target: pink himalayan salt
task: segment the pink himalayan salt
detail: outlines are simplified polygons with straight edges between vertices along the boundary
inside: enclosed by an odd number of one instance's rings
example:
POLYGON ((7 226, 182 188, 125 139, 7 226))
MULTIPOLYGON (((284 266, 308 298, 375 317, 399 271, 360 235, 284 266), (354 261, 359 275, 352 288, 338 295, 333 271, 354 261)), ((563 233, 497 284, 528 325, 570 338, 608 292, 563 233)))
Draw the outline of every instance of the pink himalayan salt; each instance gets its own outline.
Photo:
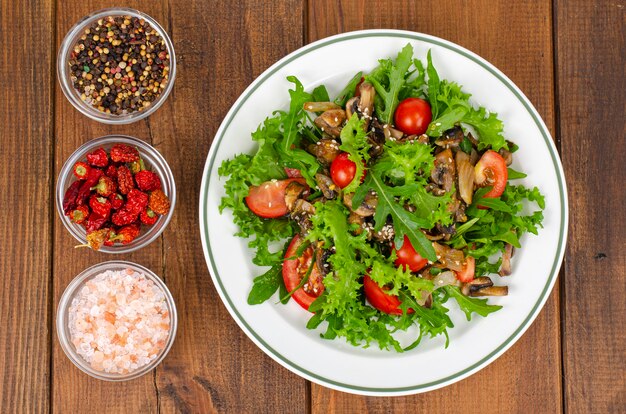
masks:
POLYGON ((69 325, 71 340, 78 354, 88 362, 93 369, 109 373, 126 374, 134 371, 148 364, 155 359, 164 348, 168 338, 170 326, 170 317, 164 292, 151 280, 147 279, 145 275, 130 269, 116 271, 108 270, 88 280, 72 301, 69 311, 69 325))

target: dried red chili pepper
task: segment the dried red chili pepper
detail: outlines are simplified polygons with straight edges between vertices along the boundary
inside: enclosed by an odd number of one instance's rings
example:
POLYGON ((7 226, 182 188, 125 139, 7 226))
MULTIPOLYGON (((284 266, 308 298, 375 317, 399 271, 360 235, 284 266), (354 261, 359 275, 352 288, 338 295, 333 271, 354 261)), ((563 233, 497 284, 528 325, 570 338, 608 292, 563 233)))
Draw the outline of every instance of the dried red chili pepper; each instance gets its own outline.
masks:
POLYGON ((146 208, 148 209, 143 210, 140 215, 140 221, 144 224, 148 225, 152 225, 155 224, 158 219, 158 215, 151 210, 152 209, 146 208))
MULTIPOLYGON (((108 240, 111 229, 107 228, 102 228, 104 229, 95 230, 87 233, 87 245, 93 249, 93 250, 98 251, 104 243, 108 240)), ((76 246, 79 247, 81 246, 76 246)))
POLYGON ((134 214, 138 215, 147 207, 149 199, 148 195, 136 189, 132 189, 127 196, 127 201, 124 207, 124 209, 134 214))
POLYGON ((118 168, 117 174, 118 172, 118 186, 120 193, 126 195, 135 187, 131 171, 125 166, 123 165, 118 168))
POLYGON ((111 209, 111 204, 109 200, 105 197, 99 197, 95 195, 92 195, 89 200, 89 205, 93 213, 94 213, 102 217, 108 217, 110 213, 111 209))
POLYGON ((74 166, 72 171, 75 177, 80 180, 86 179, 91 168, 90 167, 87 163, 81 162, 77 162, 74 166))
POLYGON ((81 187, 82 183, 81 181, 74 181, 68 188, 65 192, 62 204, 63 210, 65 215, 69 215, 72 210, 76 207, 76 202, 79 191, 81 187))
POLYGON ((135 213, 128 211, 125 207, 118 210, 111 216, 111 220, 115 225, 120 226, 124 226, 132 223, 136 221, 140 213, 135 213))
POLYGON ((161 188, 161 182, 159 177, 156 173, 147 170, 143 170, 136 173, 134 177, 138 188, 144 191, 153 191, 161 188))
POLYGON ((76 201, 77 205, 84 205, 91 192, 91 187, 95 185, 103 173, 101 169, 95 168, 91 168, 86 179, 83 181, 78 193, 76 201))
POLYGON ((93 212, 89 215, 89 216, 84 224, 88 233, 98 230, 103 227, 103 226, 108 220, 108 218, 99 216, 93 212))
POLYGON ((108 176, 104 175, 105 176, 100 177, 96 186, 92 187, 91 190, 96 190, 97 193, 102 196, 107 197, 112 194, 116 191, 117 187, 114 181, 108 176))
POLYGON ((125 226, 120 229, 115 236, 109 238, 108 240, 121 242, 123 244, 129 244, 139 235, 140 231, 140 226, 138 223, 134 223, 125 226))
POLYGON ((106 167, 108 164, 108 157, 106 152, 103 148, 99 148, 91 153, 87 154, 86 158, 88 163, 93 166, 102 167, 106 167))
POLYGON ((124 200, 122 196, 118 193, 114 193, 109 196, 109 200, 111 204, 113 210, 117 210, 121 208, 124 204, 124 200))
POLYGON ((133 162, 139 160, 139 154, 137 149, 125 144, 115 144, 111 149, 110 154, 112 161, 117 162, 133 162))
POLYGON ((80 224, 84 223, 87 219, 90 213, 89 208, 84 205, 76 207, 77 208, 71 211, 70 210, 69 216, 72 221, 78 224, 80 224))
POLYGON ((106 169, 104 174, 108 177, 115 181, 117 181, 118 177, 117 168, 115 165, 109 165, 106 169))
POLYGON ((170 207, 170 201, 169 199, 162 190, 158 189, 150 193, 149 202, 149 206, 151 210, 158 214, 163 215, 168 214, 170 207))

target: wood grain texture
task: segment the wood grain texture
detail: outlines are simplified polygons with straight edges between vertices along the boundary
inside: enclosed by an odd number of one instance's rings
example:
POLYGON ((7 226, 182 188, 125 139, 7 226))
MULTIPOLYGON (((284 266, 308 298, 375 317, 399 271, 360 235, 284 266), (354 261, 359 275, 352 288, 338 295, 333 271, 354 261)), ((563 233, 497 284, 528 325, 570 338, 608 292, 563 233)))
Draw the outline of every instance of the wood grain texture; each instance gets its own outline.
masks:
POLYGON ((50 214, 52 175, 50 171, 52 146, 50 129, 51 125, 52 76, 50 71, 53 54, 50 50, 53 27, 53 4, 49 1, 2 3, 0 14, 0 100, 2 107, 0 114, 0 178, 2 183, 0 229, 5 236, 0 252, 0 314, 3 318, 0 326, 0 409, 2 413, 46 412, 49 408, 50 316, 49 312, 50 294, 49 284, 50 268, 50 237, 51 233, 50 214))
POLYGON ((626 150, 625 95, 625 5, 620 2, 556 1, 558 89, 562 154, 570 198, 570 226, 569 243, 566 253, 563 301, 563 339, 566 411, 573 413, 623 413, 626 409, 626 285, 624 279, 626 272, 625 234, 626 230, 626 199, 624 166, 626 150))
POLYGON ((182 7, 170 7, 169 31, 173 38, 178 56, 178 75, 174 92, 160 112, 160 118, 150 120, 153 139, 172 167, 178 187, 178 204, 173 219, 164 235, 164 277, 177 302, 180 317, 177 339, 170 354, 157 371, 160 406, 163 412, 304 412, 306 408, 306 381, 287 371, 268 357, 250 341, 235 323, 221 301, 211 281, 201 247, 198 217, 198 203, 202 169, 214 135, 221 121, 236 99, 255 77, 277 60, 302 45, 302 2, 288 1, 278 3, 250 1, 241 2, 193 1, 182 7))
MULTIPOLYGON (((64 354, 58 343, 55 330, 53 342, 52 406, 53 412, 64 413, 90 412, 95 413, 141 413, 156 412, 158 407, 157 391, 153 373, 125 383, 106 382, 91 378, 76 368, 64 354)), ((66 159, 82 144, 94 138, 110 134, 127 134, 154 144, 150 124, 162 122, 165 110, 164 106, 146 120, 129 125, 108 126, 89 119, 73 108, 60 89, 57 81, 55 105, 55 164, 54 173, 56 177, 66 159)), ((119 255, 112 255, 84 249, 73 249, 76 241, 63 226, 59 217, 55 213, 54 220, 53 260, 54 266, 53 282, 54 288, 54 298, 53 305, 55 309, 65 288, 76 275, 89 266, 109 260, 128 260, 145 266, 162 276, 163 262, 163 251, 162 237, 137 252, 119 255)), ((74 23, 87 14, 111 6, 110 2, 99 0, 58 2, 56 17, 57 30, 56 43, 57 47, 74 23)), ((167 1, 127 1, 124 6, 146 11, 159 22, 168 22, 167 1)))
MULTIPOLYGON (((379 2, 373 12, 368 2, 356 0, 342 1, 309 1, 307 41, 312 41, 337 33, 361 29, 380 28, 404 29, 431 34, 453 41, 479 54, 498 67, 520 87, 535 105, 551 131, 554 131, 554 112, 551 7, 548 1, 533 2, 479 1, 470 2, 430 1, 420 3, 393 1, 379 2)), ((556 412, 561 410, 561 389, 558 293, 555 289, 538 318, 520 340, 500 358, 478 373, 454 385, 426 394, 397 398, 371 398, 355 396, 312 385, 312 412, 342 412, 435 412, 439 413, 474 412, 480 413, 527 412, 531 404, 538 412, 556 412)))

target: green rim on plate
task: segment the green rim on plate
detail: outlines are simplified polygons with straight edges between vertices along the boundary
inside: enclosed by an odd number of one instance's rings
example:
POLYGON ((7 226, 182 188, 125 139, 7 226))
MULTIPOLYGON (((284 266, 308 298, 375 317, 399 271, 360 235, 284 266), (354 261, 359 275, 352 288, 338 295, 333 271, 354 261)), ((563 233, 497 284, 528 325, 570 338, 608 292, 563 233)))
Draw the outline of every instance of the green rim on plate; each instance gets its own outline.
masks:
POLYGON ((364 393, 371 395, 400 395, 419 392, 440 387, 464 378, 489 363, 511 346, 530 325, 547 299, 558 275, 564 250, 567 226, 567 204, 565 183, 559 158, 547 128, 530 102, 509 79, 492 65, 475 54, 455 44, 433 36, 412 32, 392 30, 367 30, 338 35, 321 40, 306 46, 282 59, 268 69, 247 89, 229 112, 219 129, 213 142, 205 168, 200 197, 200 229, 207 260, 213 279, 219 286, 219 291, 239 323, 262 347, 268 354, 289 369, 317 383, 347 392, 364 393), (431 382, 403 387, 365 387, 339 382, 316 374, 299 366, 279 353, 261 338, 240 314, 231 298, 226 291, 215 265, 210 243, 208 226, 207 205, 211 172, 214 168, 215 158, 225 132, 242 106, 263 82, 286 65, 302 56, 320 48, 336 43, 366 37, 388 37, 422 41, 454 51, 476 63, 493 75, 509 89, 528 111, 544 139, 551 156, 558 181, 561 218, 557 250, 550 274, 540 295, 530 312, 519 327, 507 339, 481 360, 449 376, 431 382))

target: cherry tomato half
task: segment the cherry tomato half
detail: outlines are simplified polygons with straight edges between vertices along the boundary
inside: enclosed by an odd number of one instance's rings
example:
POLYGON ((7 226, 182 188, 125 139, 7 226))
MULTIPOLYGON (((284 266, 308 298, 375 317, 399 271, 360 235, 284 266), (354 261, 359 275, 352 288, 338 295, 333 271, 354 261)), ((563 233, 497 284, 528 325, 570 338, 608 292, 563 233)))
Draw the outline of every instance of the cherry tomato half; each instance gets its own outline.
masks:
POLYGON ((506 162, 502 156, 494 151, 490 150, 485 152, 475 166, 475 181, 478 186, 492 186, 492 189, 483 197, 488 198, 496 198, 502 195, 505 189, 508 178, 508 172, 506 162))
MULTIPOLYGON (((349 154, 345 152, 341 152, 333 161, 330 167, 331 178, 336 185, 342 189, 348 186, 354 178, 356 174, 356 164, 349 159, 349 154)), ((364 180, 366 173, 365 171, 361 178, 361 182, 364 180)))
POLYGON ((306 181, 302 178, 289 178, 282 180, 274 180, 265 182, 258 186, 254 186, 250 187, 248 195, 245 200, 247 205, 253 213, 264 218, 275 218, 283 216, 289 212, 285 200, 285 190, 288 184, 293 181, 306 185, 306 181))
POLYGON ((432 119, 432 111, 429 103, 423 99, 410 97, 400 102, 396 109, 394 116, 395 126, 400 130, 406 134, 413 135, 413 134, 418 135, 425 133, 432 119))
POLYGON ((407 266, 412 272, 417 272, 423 268, 427 263, 427 259, 423 258, 420 254, 416 252, 407 236, 405 234, 404 239, 402 246, 399 250, 396 250, 396 255, 397 257, 394 263, 397 267, 402 266, 405 270, 407 266))
MULTIPOLYGON (((287 291, 291 292, 298 286, 308 271, 313 258, 313 247, 307 247, 300 257, 294 258, 298 249, 302 243, 302 239, 300 235, 295 235, 288 248, 283 262, 282 271, 283 278, 287 291)), ((313 263, 313 268, 310 274, 308 282, 302 287, 295 291, 292 296, 297 303, 307 311, 311 303, 324 292, 323 277, 317 265, 313 263)))
POLYGON ((473 280, 475 275, 475 258, 471 256, 467 256, 466 260, 462 270, 458 272, 455 272, 458 280, 463 283, 467 283, 473 280))
MULTIPOLYGON (((375 308, 384 313, 396 315, 402 315, 403 311, 399 307, 401 301, 395 296, 389 295, 385 293, 384 288, 382 288, 367 275, 365 275, 364 278, 363 283, 365 295, 370 304, 375 308)), ((407 313, 413 313, 414 309, 409 309, 407 313)))

